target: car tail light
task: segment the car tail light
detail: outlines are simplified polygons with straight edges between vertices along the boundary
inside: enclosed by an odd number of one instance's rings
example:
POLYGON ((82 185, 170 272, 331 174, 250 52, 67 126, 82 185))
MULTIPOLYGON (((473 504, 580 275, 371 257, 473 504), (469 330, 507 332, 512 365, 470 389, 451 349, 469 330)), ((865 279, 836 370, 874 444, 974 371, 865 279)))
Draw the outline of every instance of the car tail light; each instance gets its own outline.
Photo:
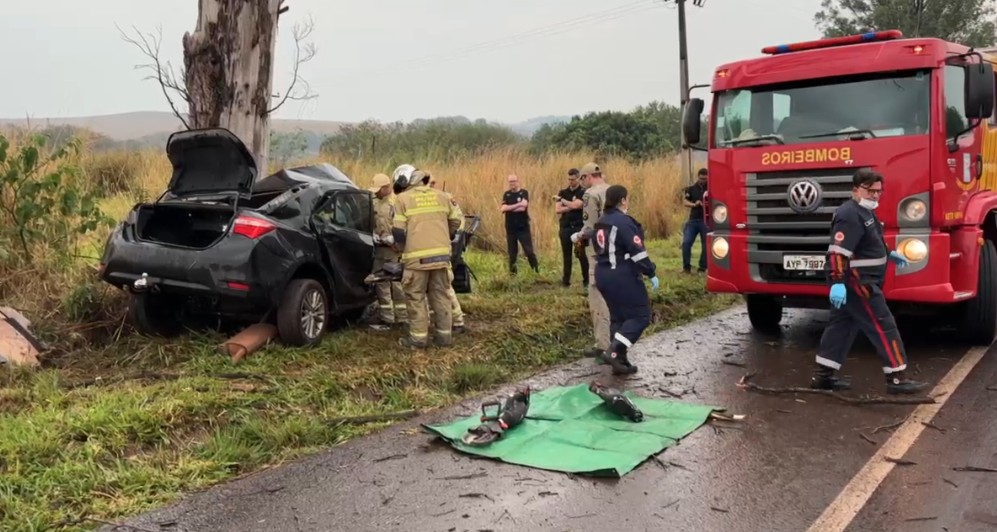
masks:
POLYGON ((232 233, 241 235, 252 239, 256 239, 276 229, 276 226, 270 222, 257 218, 246 216, 240 216, 235 219, 232 233))
POLYGON ((227 281, 228 288, 235 290, 243 291, 247 291, 251 288, 248 284, 240 282, 232 281, 227 281))

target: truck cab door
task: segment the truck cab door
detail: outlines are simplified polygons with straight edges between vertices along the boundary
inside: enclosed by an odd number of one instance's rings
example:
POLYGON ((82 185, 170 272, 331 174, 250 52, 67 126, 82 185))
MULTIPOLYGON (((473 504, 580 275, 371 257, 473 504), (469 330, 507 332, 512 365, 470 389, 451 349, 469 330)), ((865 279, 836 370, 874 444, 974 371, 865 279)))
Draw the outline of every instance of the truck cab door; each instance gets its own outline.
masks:
POLYGON ((313 226, 322 246, 327 262, 327 267, 334 281, 334 296, 338 305, 348 307, 366 303, 372 289, 362 281, 372 272, 374 257, 373 232, 373 200, 370 192, 353 190, 336 191, 325 199, 312 217, 313 226))
POLYGON ((935 167, 946 177, 943 181, 950 191, 941 198, 943 218, 940 222, 945 225, 961 222, 968 198, 981 189, 984 165, 983 150, 987 124, 980 124, 988 121, 989 117, 975 117, 967 110, 974 104, 966 98, 973 98, 966 79, 976 74, 968 69, 979 69, 979 58, 971 55, 948 59, 942 71, 942 82, 943 94, 939 128, 943 133, 945 140, 941 153, 944 158, 943 163, 935 167))

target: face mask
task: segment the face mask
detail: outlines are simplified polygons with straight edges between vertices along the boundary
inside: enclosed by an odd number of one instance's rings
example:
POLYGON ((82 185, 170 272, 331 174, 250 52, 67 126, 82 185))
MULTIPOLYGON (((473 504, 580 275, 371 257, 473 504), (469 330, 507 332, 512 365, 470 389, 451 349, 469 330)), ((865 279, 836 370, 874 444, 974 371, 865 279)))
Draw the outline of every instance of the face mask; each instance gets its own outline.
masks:
POLYGON ((860 199, 859 205, 867 209, 872 210, 876 209, 878 206, 878 201, 867 199, 860 199))

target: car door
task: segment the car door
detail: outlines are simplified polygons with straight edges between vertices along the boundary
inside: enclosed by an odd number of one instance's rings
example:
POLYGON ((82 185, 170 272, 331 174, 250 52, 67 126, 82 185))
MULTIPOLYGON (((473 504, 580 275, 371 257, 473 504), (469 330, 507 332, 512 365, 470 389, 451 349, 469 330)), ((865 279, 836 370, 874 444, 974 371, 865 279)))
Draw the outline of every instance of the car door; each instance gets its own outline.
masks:
POLYGON ((364 302, 368 299, 372 289, 362 281, 372 272, 374 257, 373 234, 373 216, 372 195, 365 191, 348 190, 334 192, 314 214, 313 221, 316 232, 321 242, 335 286, 335 299, 340 306, 350 306, 364 302))

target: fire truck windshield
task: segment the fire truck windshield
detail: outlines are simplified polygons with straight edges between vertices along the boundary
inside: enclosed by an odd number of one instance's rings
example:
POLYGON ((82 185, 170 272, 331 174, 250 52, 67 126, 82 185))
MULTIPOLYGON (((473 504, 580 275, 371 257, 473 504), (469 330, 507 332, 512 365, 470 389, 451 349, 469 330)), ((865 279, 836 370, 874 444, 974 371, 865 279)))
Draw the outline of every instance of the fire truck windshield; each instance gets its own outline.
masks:
POLYGON ((863 139, 927 134, 929 128, 930 98, 930 70, 868 74, 800 81, 781 84, 728 90, 717 95, 716 118, 714 122, 714 147, 725 147, 816 142, 852 139, 863 139))

